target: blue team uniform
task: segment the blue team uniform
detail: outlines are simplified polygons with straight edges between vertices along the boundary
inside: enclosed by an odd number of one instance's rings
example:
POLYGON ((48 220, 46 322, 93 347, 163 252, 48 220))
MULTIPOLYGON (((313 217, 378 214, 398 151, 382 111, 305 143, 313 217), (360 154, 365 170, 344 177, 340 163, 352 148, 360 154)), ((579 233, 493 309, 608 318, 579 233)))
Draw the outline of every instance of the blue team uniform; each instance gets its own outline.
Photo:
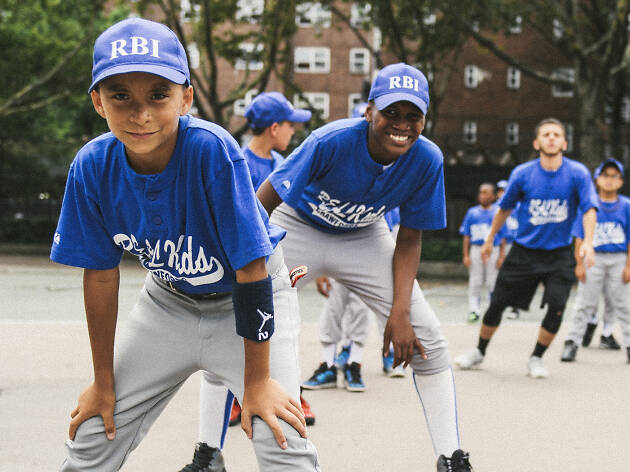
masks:
MULTIPOLYGON (((490 230, 493 218, 498 210, 498 206, 495 203, 486 209, 479 205, 469 208, 459 229, 460 235, 470 237, 470 245, 483 245, 490 230)), ((493 246, 499 246, 504 235, 504 226, 496 235, 493 242, 493 246)))
MULTIPOLYGON (((593 238, 593 246, 595 251, 601 253, 616 253, 620 252, 627 253, 630 236, 630 199, 620 194, 616 202, 606 202, 599 200, 599 210, 593 238)), ((580 214, 576 220, 573 228, 572 235, 581 239, 584 238, 583 222, 580 214)))
POLYGON ((272 158, 268 159, 257 155, 247 147, 243 148, 243 152, 249 168, 254 189, 257 190, 258 188, 271 172, 277 168, 285 159, 281 154, 274 150, 270 151, 272 158))

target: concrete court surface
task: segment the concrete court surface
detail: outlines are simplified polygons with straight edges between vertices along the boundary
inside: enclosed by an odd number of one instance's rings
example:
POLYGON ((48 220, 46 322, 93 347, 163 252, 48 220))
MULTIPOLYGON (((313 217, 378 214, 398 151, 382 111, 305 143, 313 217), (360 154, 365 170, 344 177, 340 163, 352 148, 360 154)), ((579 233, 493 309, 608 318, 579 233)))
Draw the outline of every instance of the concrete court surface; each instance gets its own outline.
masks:
MULTIPOLYGON (((597 350, 598 331, 592 348, 579 350, 576 364, 563 364, 559 360, 567 323, 544 358, 552 376, 545 380, 532 380, 525 375, 527 358, 532 350, 542 313, 537 308, 539 293, 530 310, 519 321, 505 320, 490 345, 482 370, 467 372, 455 371, 463 449, 470 451, 474 470, 484 472, 557 472, 630 471, 627 450, 630 439, 630 369, 623 352, 597 350)), ((81 271, 52 264, 44 257, 4 256, 0 260, 0 472, 33 472, 57 470, 62 461, 70 414, 82 389, 91 381, 91 364, 88 338, 82 310, 81 271)), ((379 356, 380 338, 374 325, 364 354, 363 377, 368 389, 363 393, 350 393, 341 388, 305 393, 317 416, 317 424, 308 430, 318 449, 322 471, 435 471, 435 459, 418 400, 410 378, 390 380, 382 375, 379 356)), ((177 471, 191 459, 197 432, 199 374, 190 377, 123 468, 124 472, 177 471)), ((466 312, 466 284, 461 281, 448 282, 422 281, 426 296, 442 320, 452 357, 475 346, 479 326, 463 323, 466 312)), ((322 300, 311 285, 300 293, 302 309, 301 358, 303 377, 308 377, 320 360, 316 326, 322 300)), ((251 446, 239 427, 230 427, 224 452, 229 472, 258 470, 251 446)), ((125 319, 144 277, 138 264, 123 264, 120 303, 120 319, 125 319)), ((572 299, 567 311, 570 318, 572 299)))

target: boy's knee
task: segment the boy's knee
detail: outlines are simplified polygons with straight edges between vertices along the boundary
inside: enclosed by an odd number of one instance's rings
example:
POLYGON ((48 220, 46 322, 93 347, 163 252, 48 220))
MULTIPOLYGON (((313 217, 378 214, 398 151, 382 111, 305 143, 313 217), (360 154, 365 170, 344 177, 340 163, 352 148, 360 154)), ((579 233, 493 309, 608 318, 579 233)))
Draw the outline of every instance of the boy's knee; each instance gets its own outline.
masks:
POLYGON ((432 375, 443 371, 449 368, 450 364, 448 350, 446 345, 433 349, 425 349, 425 354, 428 356, 426 360, 421 357, 419 353, 414 354, 413 358, 410 365, 414 373, 421 375, 432 375))
POLYGON ((260 470, 272 470, 281 472, 308 471, 320 471, 316 451, 310 440, 301 437, 294 428, 283 420, 278 419, 287 442, 287 448, 283 449, 279 446, 271 429, 262 419, 255 417, 253 421, 253 444, 260 470))

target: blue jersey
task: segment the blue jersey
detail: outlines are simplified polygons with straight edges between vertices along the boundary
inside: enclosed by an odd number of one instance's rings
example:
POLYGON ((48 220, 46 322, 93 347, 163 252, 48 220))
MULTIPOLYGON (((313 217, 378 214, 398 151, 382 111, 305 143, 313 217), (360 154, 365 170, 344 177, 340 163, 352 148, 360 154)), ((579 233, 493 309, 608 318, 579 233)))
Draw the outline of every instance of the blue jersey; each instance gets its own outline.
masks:
MULTIPOLYGON (((593 238, 593 246, 596 252, 603 252, 607 253, 616 252, 627 252, 630 239, 630 199, 620 194, 616 202, 604 202, 599 200, 599 210, 593 238)), ((583 240, 584 236, 582 214, 580 213, 574 224, 572 235, 583 240)))
MULTIPOLYGON (((469 208, 459 229, 460 234, 470 238, 470 244, 475 245, 483 245, 488 234, 489 234, 493 218, 498 210, 498 206, 494 204, 486 209, 479 205, 469 208)), ((493 243, 494 247, 500 245, 504 230, 505 225, 495 236, 493 243)))
POLYGON ((222 128, 214 124, 188 116, 180 117, 176 147, 165 169, 157 175, 137 174, 128 164, 124 145, 110 132, 89 142, 78 153, 70 168, 60 217, 51 252, 51 259, 59 263, 90 269, 109 269, 118 266, 124 249, 137 256, 145 268, 187 293, 225 292, 231 290, 236 271, 255 259, 269 255, 284 233, 279 227, 269 225, 266 212, 255 196, 245 161, 235 140, 222 128))
POLYGON ((384 217, 390 230, 391 231, 395 227, 399 225, 400 225, 400 213, 399 208, 395 208, 385 213, 384 217))
POLYGON ((374 161, 368 152, 367 143, 368 123, 364 118, 338 120, 315 130, 268 178, 283 201, 296 210, 301 217, 320 230, 333 233, 350 231, 372 224, 393 208, 400 206, 400 225, 414 229, 443 229, 446 224, 442 153, 436 145, 421 135, 407 153, 400 156, 390 165, 384 166, 374 161))
POLYGON ((285 159, 282 155, 271 149, 271 159, 261 157, 255 154, 249 147, 244 147, 243 152, 249 168, 254 189, 256 190, 275 168, 277 168, 285 159))
POLYGON ((592 208, 598 208, 598 201, 594 186, 587 168, 579 162, 564 157, 561 166, 555 171, 544 170, 538 159, 519 165, 512 171, 506 191, 499 204, 501 209, 513 209, 520 202, 518 209, 514 212, 518 223, 518 227, 515 242, 527 248, 550 250, 560 247, 567 246, 571 243, 571 230, 578 211, 585 212, 592 208))

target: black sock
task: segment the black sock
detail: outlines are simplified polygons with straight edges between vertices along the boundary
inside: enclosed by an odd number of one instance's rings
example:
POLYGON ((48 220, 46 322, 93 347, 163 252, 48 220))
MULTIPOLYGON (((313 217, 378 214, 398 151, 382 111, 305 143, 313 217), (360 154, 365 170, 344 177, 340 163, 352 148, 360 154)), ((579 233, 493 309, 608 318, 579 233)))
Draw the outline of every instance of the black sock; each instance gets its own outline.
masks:
POLYGON ((534 350, 531 356, 542 357, 548 347, 543 345, 538 342, 537 342, 534 350))
POLYGON ((479 340, 477 348, 485 357, 486 349, 490 340, 488 339, 484 339, 480 337, 479 340))

